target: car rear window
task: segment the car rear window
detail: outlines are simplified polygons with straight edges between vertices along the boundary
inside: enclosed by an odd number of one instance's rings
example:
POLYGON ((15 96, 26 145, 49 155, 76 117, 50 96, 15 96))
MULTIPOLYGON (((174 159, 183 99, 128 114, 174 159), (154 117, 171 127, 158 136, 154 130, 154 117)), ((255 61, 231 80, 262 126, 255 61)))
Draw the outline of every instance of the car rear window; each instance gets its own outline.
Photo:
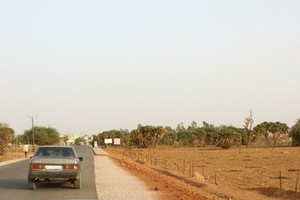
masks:
POLYGON ((34 155, 35 156, 52 157, 74 157, 74 153, 72 149, 71 148, 55 147, 39 147, 34 155))

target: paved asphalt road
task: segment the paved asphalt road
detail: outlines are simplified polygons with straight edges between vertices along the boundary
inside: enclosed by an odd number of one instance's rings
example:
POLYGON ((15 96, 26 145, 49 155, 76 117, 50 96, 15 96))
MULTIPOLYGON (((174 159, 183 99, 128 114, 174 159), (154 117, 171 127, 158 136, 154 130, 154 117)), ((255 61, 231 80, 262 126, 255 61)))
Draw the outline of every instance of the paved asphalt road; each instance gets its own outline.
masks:
POLYGON ((27 190, 27 184, 28 159, 23 161, 3 166, 0 166, 0 199, 3 200, 88 200, 98 200, 95 183, 94 160, 94 156, 93 152, 90 147, 86 146, 75 146, 76 150, 78 154, 84 158, 82 165, 82 188, 78 190, 79 189, 73 189, 73 185, 69 183, 53 183, 47 184, 43 183, 37 184, 37 190, 27 190))

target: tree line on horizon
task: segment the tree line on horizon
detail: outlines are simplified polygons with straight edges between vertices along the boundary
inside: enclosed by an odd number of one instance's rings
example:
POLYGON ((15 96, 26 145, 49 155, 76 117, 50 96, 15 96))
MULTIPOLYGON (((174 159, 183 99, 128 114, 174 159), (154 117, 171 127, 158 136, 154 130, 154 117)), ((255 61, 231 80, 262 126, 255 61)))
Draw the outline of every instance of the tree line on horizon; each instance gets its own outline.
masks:
MULTIPOLYGON (((97 140, 100 145, 104 145, 104 139, 111 138, 121 138, 122 144, 124 146, 136 146, 142 148, 155 147, 158 145, 167 145, 177 147, 205 147, 209 145, 214 145, 226 149, 235 146, 243 145, 248 146, 260 140, 265 144, 269 146, 274 146, 278 145, 278 141, 285 135, 289 135, 289 129, 286 124, 278 122, 264 122, 250 130, 245 127, 243 128, 239 128, 232 126, 220 125, 222 126, 215 126, 204 121, 201 127, 194 120, 187 128, 181 123, 174 129, 168 127, 145 125, 147 126, 140 125, 135 129, 130 132, 127 130, 115 130, 105 131, 94 136, 94 139, 97 140)), ((295 142, 293 145, 297 145, 295 142)))
MULTIPOLYGON (((268 146, 278 146, 281 139, 285 136, 291 137, 291 142, 287 145, 300 146, 300 117, 290 129, 285 123, 279 122, 263 122, 253 127, 254 122, 251 111, 244 121, 244 127, 240 128, 226 125, 215 126, 204 121, 200 127, 194 120, 189 126, 185 127, 183 123, 179 123, 175 129, 169 127, 146 125, 140 125, 135 129, 131 131, 125 129, 104 131, 96 135, 93 135, 94 141, 97 141, 98 145, 104 145, 104 139, 113 138, 121 138, 121 145, 126 146, 136 146, 140 148, 156 147, 158 145, 168 145, 176 147, 204 147, 208 145, 214 145, 225 149, 234 146, 246 145, 246 147, 259 141, 268 146)), ((33 130, 34 132, 34 140, 36 145, 44 145, 59 144, 60 140, 61 140, 59 132, 54 128, 46 127, 34 127, 30 130, 26 130, 23 135, 16 136, 14 130, 4 123, 0 123, 0 155, 4 155, 7 147, 9 143, 14 144, 18 143, 27 144, 31 143, 33 140, 33 130)), ((67 140, 67 136, 64 136, 63 140, 67 140)), ((82 141, 80 137, 77 141, 82 141)))
POLYGON ((254 121, 252 117, 252 112, 249 112, 249 116, 245 117, 243 128, 234 127, 233 125, 227 126, 228 125, 215 126, 204 121, 200 127, 194 120, 189 126, 185 127, 183 123, 179 123, 175 130, 170 127, 154 126, 148 125, 144 126, 140 124, 137 128, 131 131, 125 130, 111 130, 102 132, 97 135, 94 135, 94 140, 98 141, 99 145, 104 145, 104 139, 111 138, 121 138, 122 145, 127 146, 136 146, 142 148, 152 147, 154 148, 158 145, 170 145, 176 147, 204 147, 208 145, 214 145, 225 149, 234 146, 244 145, 247 147, 250 145, 260 142, 261 145, 272 146, 283 145, 279 144, 284 137, 292 140, 285 141, 284 145, 300 146, 300 117, 290 129, 285 123, 279 122, 263 122, 255 126, 253 126, 254 121))

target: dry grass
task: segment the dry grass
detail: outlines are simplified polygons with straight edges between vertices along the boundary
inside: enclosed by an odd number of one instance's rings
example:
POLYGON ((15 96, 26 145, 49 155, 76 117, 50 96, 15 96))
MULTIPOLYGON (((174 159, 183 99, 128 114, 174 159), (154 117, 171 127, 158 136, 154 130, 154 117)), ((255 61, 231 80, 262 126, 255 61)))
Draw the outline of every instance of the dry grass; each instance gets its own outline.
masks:
POLYGON ((159 147, 155 149, 138 149, 134 148, 126 149, 118 148, 112 150, 132 160, 149 165, 153 168, 165 170, 169 172, 175 176, 179 176, 187 178, 195 178, 195 173, 199 173, 203 175, 206 183, 230 188, 234 191, 253 191, 267 195, 277 195, 282 196, 290 194, 294 197, 290 199, 300 199, 300 187, 297 182, 299 182, 298 178, 300 166, 300 148, 296 147, 259 148, 235 148, 224 150, 214 148, 183 148, 159 147), (273 190, 280 191, 280 194, 277 193, 273 190))

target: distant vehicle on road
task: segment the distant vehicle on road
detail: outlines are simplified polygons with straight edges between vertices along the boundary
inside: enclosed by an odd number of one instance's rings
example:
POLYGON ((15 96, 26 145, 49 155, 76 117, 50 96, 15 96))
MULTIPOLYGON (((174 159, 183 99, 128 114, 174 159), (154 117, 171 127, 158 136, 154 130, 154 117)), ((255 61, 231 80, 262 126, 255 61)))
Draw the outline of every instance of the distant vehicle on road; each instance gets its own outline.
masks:
POLYGON ((80 162, 83 161, 83 157, 78 157, 74 147, 70 146, 39 146, 32 157, 31 156, 29 164, 28 181, 28 189, 32 190, 36 189, 36 184, 40 182, 70 182, 74 184, 74 188, 79 189, 81 188, 81 167, 80 162))

